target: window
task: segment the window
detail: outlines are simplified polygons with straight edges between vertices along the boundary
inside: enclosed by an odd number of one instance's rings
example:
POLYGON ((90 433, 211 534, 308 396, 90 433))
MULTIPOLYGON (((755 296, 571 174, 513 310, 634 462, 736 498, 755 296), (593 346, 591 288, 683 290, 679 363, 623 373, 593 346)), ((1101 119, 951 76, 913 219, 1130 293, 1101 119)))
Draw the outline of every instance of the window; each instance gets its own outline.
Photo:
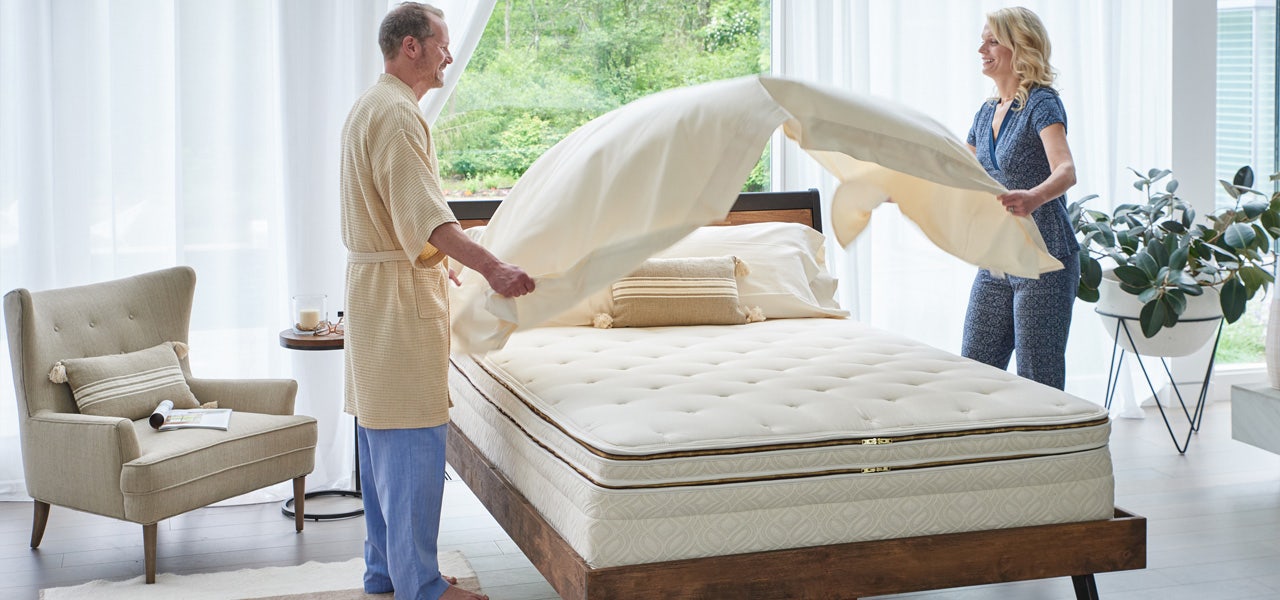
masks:
MULTIPOLYGON (((1217 73, 1217 126, 1216 171, 1219 178, 1229 180, 1241 166, 1250 165, 1262 178, 1275 171, 1275 59, 1276 15, 1274 2, 1243 1, 1219 2, 1217 73)), ((1222 208, 1235 203, 1220 187, 1217 193, 1217 205, 1222 208)))
MULTIPOLYGON (((446 194, 455 196, 502 197, 523 172, 544 152, 583 123, 635 99, 665 89, 770 71, 769 0, 646 0, 505 0, 498 2, 473 57, 451 99, 433 127, 446 194)), ((746 184, 748 190, 768 189, 768 149, 746 184)))
MULTIPOLYGON (((1218 20, 1216 155, 1216 171, 1218 178, 1230 181, 1240 167, 1250 165, 1256 174, 1255 188, 1265 192, 1270 188, 1265 177, 1278 169, 1275 152, 1277 131, 1275 122, 1276 44, 1276 3, 1253 0, 1219 0, 1218 20)), ((1251 302, 1245 315, 1238 321, 1224 328, 1217 356, 1218 362, 1223 364, 1256 363, 1263 361, 1264 349, 1263 342, 1270 296, 1260 301, 1251 302)), ((1220 208, 1234 206, 1234 201, 1218 186, 1215 204, 1220 208)), ((1275 294, 1274 285, 1269 294, 1275 294)))

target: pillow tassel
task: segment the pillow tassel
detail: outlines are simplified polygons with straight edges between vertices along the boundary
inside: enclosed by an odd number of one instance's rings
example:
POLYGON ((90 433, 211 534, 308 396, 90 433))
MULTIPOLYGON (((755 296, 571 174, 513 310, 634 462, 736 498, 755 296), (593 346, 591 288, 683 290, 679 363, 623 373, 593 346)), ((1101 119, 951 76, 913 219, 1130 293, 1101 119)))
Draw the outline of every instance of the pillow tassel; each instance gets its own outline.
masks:
POLYGON ((185 343, 176 341, 172 343, 173 345, 173 349, 177 357, 180 359, 184 358, 188 355, 189 349, 188 345, 185 343))
POLYGON ((735 276, 740 277, 745 277, 750 274, 750 270, 745 261, 742 260, 735 256, 733 258, 735 266, 734 269, 735 276))
POLYGON ((592 325, 596 328, 607 329, 612 328, 613 322, 613 317, 606 313, 597 313, 592 320, 592 325))
POLYGON ((747 307, 747 322, 751 323, 764 321, 766 318, 764 312, 759 306, 747 307))
POLYGON ((63 363, 59 360, 52 368, 48 377, 51 382, 56 383, 67 383, 66 369, 63 363))

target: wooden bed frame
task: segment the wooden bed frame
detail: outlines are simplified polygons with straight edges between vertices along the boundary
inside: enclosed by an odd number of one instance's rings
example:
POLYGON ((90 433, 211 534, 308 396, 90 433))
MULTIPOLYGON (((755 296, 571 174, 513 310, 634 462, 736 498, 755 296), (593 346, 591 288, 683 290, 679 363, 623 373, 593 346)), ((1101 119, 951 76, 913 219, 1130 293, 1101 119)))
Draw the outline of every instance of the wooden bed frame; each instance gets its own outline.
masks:
MULTIPOLYGON (((1065 576, 1071 576, 1078 600, 1097 600, 1095 573, 1146 568, 1146 519, 1117 508, 1110 520, 1057 524, 829 545, 604 568, 591 568, 508 479, 492 465, 465 434, 451 423, 448 441, 448 461, 522 551, 564 600, 615 600, 659 598, 677 600, 855 599, 860 597, 1065 576)), ((818 191, 742 194, 725 224, 771 221, 799 222, 821 230, 818 191)), ((483 224, 497 207, 498 200, 449 202, 464 227, 483 224)))

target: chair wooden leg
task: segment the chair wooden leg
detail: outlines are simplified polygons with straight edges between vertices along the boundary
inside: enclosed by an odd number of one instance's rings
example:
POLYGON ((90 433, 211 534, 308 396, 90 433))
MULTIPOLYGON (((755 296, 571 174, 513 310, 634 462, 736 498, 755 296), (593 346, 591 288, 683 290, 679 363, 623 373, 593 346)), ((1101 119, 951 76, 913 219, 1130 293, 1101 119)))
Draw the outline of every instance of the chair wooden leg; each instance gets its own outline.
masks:
POLYGON ((156 570, 157 523, 147 525, 143 525, 144 543, 145 569, 145 584, 155 584, 156 570))
POLYGON ((50 504, 36 500, 34 503, 34 509, 31 542, 30 544, 31 548, 38 548, 44 534, 50 510, 50 504))
POLYGON ((295 528, 296 532, 302 532, 304 527, 305 476, 294 478, 293 482, 295 522, 295 528))

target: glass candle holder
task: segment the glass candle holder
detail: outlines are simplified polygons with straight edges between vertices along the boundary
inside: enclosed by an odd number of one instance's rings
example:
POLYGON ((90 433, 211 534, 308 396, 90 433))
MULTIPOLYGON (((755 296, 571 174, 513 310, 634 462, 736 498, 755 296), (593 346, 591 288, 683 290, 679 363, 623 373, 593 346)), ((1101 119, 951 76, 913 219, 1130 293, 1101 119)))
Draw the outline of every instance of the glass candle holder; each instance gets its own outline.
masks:
POLYGON ((301 334, 314 334, 318 331, 325 331, 327 327, 325 316, 326 312, 325 308, 326 294, 302 294, 293 296, 293 310, 292 314, 295 321, 294 332, 301 334))

